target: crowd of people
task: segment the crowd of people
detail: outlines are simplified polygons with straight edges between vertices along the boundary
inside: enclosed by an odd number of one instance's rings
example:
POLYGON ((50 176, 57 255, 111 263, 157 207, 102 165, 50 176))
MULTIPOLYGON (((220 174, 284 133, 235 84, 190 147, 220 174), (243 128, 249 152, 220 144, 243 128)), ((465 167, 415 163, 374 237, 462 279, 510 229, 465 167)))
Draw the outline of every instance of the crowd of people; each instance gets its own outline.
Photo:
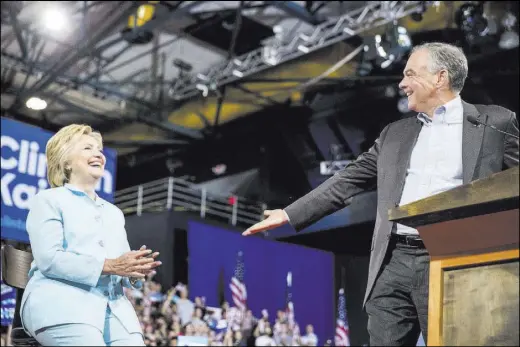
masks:
POLYGON ((141 322, 146 346, 171 346, 195 344, 199 345, 218 346, 317 346, 319 342, 312 325, 307 325, 303 334, 293 316, 284 310, 279 310, 275 319, 272 324, 268 312, 264 309, 259 318, 254 316, 251 310, 242 311, 226 302, 219 307, 206 306, 204 297, 195 297, 192 302, 188 297, 188 289, 186 285, 180 284, 169 290, 164 295, 161 285, 149 278, 141 290, 128 290, 126 294, 134 306, 141 322))

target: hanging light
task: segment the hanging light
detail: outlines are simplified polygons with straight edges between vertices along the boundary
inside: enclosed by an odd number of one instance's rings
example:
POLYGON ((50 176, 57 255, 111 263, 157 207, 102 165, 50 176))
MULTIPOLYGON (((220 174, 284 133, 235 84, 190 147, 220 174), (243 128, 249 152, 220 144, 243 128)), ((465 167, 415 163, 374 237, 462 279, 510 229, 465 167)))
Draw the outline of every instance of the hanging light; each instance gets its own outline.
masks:
POLYGON ((501 49, 513 49, 519 46, 519 35, 513 29, 516 24, 517 19, 515 15, 508 11, 502 20, 502 24, 505 29, 500 38, 499 44, 498 44, 501 49))
POLYGON ((472 44, 476 43, 475 41, 480 37, 486 36, 489 33, 488 22, 484 15, 483 11, 484 12, 482 4, 477 5, 470 3, 466 3, 461 6, 456 12, 455 21, 457 25, 462 31, 465 35, 468 43, 472 44))
POLYGON ((38 111, 41 110, 45 109, 47 106, 47 102, 44 100, 37 97, 30 97, 26 102, 26 106, 30 109, 38 111))
POLYGON ((148 1, 148 3, 139 6, 137 10, 135 15, 130 15, 128 19, 127 26, 121 33, 124 39, 128 42, 134 44, 145 44, 151 42, 154 36, 153 32, 146 30, 140 29, 141 27, 154 18, 156 11, 156 6, 160 1, 148 1))
POLYGON ((412 47, 412 41, 408 32, 404 27, 397 25, 397 23, 393 23, 383 35, 375 35, 366 39, 362 59, 358 67, 358 74, 361 76, 365 76, 371 73, 371 67, 375 66, 383 69, 387 69, 393 64, 402 60, 406 54, 408 54, 412 47))

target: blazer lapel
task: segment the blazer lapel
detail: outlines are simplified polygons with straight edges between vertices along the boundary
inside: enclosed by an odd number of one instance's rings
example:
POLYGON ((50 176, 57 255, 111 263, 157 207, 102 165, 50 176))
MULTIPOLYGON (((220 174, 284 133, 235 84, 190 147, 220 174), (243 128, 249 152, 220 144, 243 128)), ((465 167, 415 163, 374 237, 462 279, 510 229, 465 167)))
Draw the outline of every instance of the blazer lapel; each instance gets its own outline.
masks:
POLYGON ((473 180, 475 169, 482 145, 484 130, 485 126, 476 126, 472 124, 467 120, 467 116, 473 115, 482 122, 486 122, 486 117, 480 114, 475 106, 463 101, 463 113, 464 117, 463 122, 462 155, 463 173, 463 183, 466 184, 473 180))
POLYGON ((416 119, 415 121, 411 121, 404 127, 403 131, 398 133, 399 139, 398 138, 399 143, 398 150, 395 152, 397 156, 395 163, 394 189, 390 198, 396 203, 398 203, 403 189, 406 175, 410 162, 412 152, 418 138, 422 125, 420 120, 416 119))

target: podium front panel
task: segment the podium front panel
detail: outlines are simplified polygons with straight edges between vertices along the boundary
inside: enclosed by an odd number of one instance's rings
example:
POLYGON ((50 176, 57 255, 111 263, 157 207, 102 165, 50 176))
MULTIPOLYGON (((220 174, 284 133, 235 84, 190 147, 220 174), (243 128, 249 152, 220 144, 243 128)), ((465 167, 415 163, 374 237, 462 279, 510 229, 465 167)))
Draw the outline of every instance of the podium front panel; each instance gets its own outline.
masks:
POLYGON ((483 264, 470 265, 443 269, 443 294, 442 332, 444 345, 460 346, 464 345, 483 346, 518 346, 520 341, 518 332, 519 320, 519 262, 517 258, 512 260, 483 264))

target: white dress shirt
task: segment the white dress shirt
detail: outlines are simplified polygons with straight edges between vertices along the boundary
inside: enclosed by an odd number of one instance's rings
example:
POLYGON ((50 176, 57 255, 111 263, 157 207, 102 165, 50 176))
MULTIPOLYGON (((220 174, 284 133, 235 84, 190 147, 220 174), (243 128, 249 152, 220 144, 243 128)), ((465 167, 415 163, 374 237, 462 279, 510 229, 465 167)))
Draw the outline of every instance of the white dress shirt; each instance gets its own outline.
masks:
MULTIPOLYGON (((457 97, 435 110, 433 118, 421 113, 417 117, 424 124, 420 132, 416 143, 413 149, 399 206, 403 205, 443 192, 463 184, 462 148, 463 118, 463 108, 461 98, 457 97)), ((397 223, 396 233, 406 235, 419 235, 417 230, 397 223)))

